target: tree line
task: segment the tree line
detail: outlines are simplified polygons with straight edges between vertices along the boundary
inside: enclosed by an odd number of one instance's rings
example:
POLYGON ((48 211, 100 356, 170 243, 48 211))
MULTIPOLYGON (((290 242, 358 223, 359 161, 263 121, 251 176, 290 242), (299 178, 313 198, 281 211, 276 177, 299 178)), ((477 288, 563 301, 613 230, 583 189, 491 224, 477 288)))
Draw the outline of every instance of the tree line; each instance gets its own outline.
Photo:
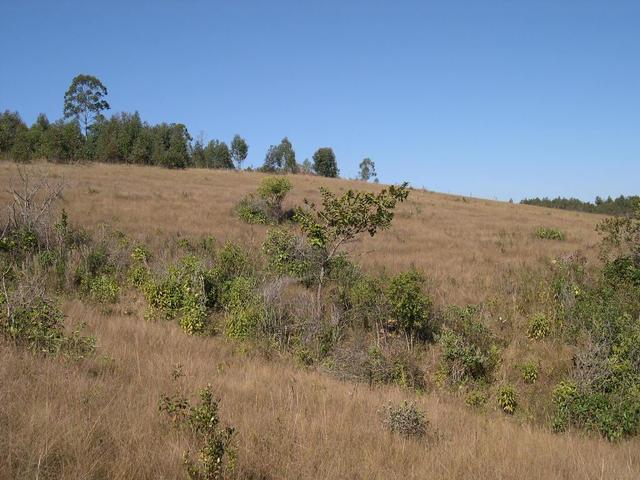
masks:
MULTIPOLYGON (((15 111, 6 110, 0 114, 0 157, 26 163, 33 159, 43 159, 64 163, 80 161, 92 161, 160 166, 170 168, 181 168, 194 167, 228 169, 241 168, 248 154, 249 144, 238 134, 228 143, 216 139, 206 142, 202 136, 194 140, 185 125, 180 123, 161 123, 153 125, 143 121, 138 113, 117 113, 108 118, 102 113, 111 108, 106 99, 108 91, 98 78, 88 75, 78 75, 73 80, 64 96, 64 118, 51 123, 45 114, 40 114, 34 124, 29 127, 15 111)), ((285 136, 279 144, 269 146, 263 164, 259 169, 266 172, 299 173, 313 174, 329 177, 339 177, 339 170, 335 153, 331 147, 321 147, 313 154, 311 162, 308 158, 299 164, 291 141, 285 136)), ((377 180, 374 163, 368 157, 361 162, 358 178, 366 181, 377 180)))
POLYGON ((627 196, 621 195, 615 199, 609 196, 605 199, 598 196, 593 203, 572 198, 557 197, 550 200, 549 197, 524 199, 519 203, 524 204, 566 210, 571 210, 592 213, 597 213, 609 215, 628 215, 634 211, 634 204, 640 201, 640 196, 627 196))

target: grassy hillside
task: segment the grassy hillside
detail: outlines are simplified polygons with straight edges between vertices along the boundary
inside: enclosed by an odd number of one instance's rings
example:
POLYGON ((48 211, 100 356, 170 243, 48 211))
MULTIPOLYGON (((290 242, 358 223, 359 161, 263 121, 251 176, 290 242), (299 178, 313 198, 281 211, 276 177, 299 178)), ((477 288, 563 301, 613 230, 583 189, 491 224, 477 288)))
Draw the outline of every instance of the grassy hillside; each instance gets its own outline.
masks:
MULTIPOLYGON (((493 396, 498 385, 508 382, 518 385, 520 406, 517 415, 507 416, 490 400, 485 408, 471 409, 457 391, 438 386, 439 345, 428 345, 416 358, 426 377, 426 387, 416 391, 395 385, 371 385, 335 379, 326 363, 302 364, 297 356, 256 343, 229 340, 223 336, 186 336, 177 323, 145 320, 145 301, 135 289, 123 288, 117 303, 108 308, 75 295, 61 295, 62 308, 70 320, 86 322, 86 331, 97 338, 96 355, 80 361, 34 355, 5 342, 0 345, 0 478, 183 478, 182 451, 195 448, 193 438, 169 424, 158 408, 161 395, 179 391, 192 399, 198 388, 210 383, 220 400, 221 422, 235 426, 237 458, 234 478, 271 479, 321 478, 325 479, 602 478, 633 479, 640 470, 640 441, 636 438, 617 443, 575 431, 556 435, 549 427, 550 389, 571 366, 571 347, 549 338, 532 343, 524 331, 529 309, 521 304, 523 298, 536 305, 544 302, 535 288, 552 259, 579 251, 594 260, 598 238, 594 228, 599 216, 413 190, 398 210, 391 230, 350 246, 353 260, 368 271, 395 274, 414 265, 428 277, 428 289, 438 309, 450 304, 485 303, 489 327, 505 339, 495 383, 488 391, 493 396), (380 418, 385 403, 410 400, 427 413, 430 435, 423 439, 406 438, 386 431, 380 418), (541 379, 531 386, 521 381, 520 364, 531 357, 539 360, 541 379), (539 226, 562 230, 565 241, 542 240, 535 234, 539 226)), ((267 228, 238 221, 233 208, 243 195, 255 190, 263 175, 257 173, 202 170, 179 171, 118 165, 61 166, 43 163, 36 168, 68 183, 61 202, 71 221, 99 235, 106 224, 170 260, 178 255, 178 239, 213 236, 219 245, 229 239, 258 250, 267 228)), ((286 205, 300 204, 304 198, 317 199, 319 185, 338 192, 351 188, 379 190, 382 186, 292 175, 293 188, 286 205)), ((1 204, 10 200, 5 190, 15 173, 15 164, 0 163, 1 204)))

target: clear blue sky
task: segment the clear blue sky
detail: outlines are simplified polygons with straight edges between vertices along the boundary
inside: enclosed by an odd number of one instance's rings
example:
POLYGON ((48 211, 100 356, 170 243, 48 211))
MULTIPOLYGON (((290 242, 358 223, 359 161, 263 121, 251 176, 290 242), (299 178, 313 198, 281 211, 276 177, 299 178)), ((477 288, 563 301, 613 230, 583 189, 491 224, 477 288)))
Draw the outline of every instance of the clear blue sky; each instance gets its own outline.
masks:
POLYGON ((79 73, 96 74, 108 88, 112 112, 138 110, 145 121, 184 122, 192 133, 228 141, 238 132, 250 142, 249 164, 261 165, 267 147, 288 135, 301 162, 319 146, 334 147, 342 176, 355 177, 360 159, 371 156, 384 183, 408 180, 415 186, 440 191, 502 199, 561 195, 592 199, 597 195, 638 194, 640 183, 640 0, 614 0, 320 1, 210 1, 170 0, 116 2, 0 0, 0 109, 18 110, 29 124, 43 111, 53 120, 62 116, 62 97, 72 78, 79 73))

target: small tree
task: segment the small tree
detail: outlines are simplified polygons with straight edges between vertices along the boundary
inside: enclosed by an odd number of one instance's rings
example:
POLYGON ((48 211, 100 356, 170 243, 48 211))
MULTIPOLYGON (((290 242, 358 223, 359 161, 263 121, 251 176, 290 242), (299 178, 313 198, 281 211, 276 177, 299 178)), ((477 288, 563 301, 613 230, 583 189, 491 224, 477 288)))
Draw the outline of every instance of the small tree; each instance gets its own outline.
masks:
POLYGON ((368 181, 373 178, 377 177, 375 166, 374 162, 369 158, 365 158, 359 165, 360 170, 359 175, 359 179, 366 181, 368 181))
POLYGON ((310 246, 319 251, 318 283, 316 297, 318 315, 320 315, 320 304, 322 289, 326 273, 332 261, 346 243, 353 241, 366 232, 372 237, 379 231, 389 227, 393 218, 396 204, 405 200, 409 193, 407 182, 398 187, 392 186, 376 194, 369 192, 361 192, 350 190, 338 197, 327 189, 321 188, 322 202, 322 208, 318 207, 305 199, 306 209, 298 208, 295 214, 294 219, 299 225, 310 246))
POLYGON ((107 110, 111 107, 104 98, 107 94, 107 88, 96 77, 89 75, 78 75, 73 79, 71 84, 64 96, 64 118, 76 118, 83 125, 84 135, 87 136, 89 125, 99 116, 103 110, 107 110))
POLYGON ((248 154, 248 145, 244 139, 240 135, 236 134, 233 138, 231 145, 231 155, 236 164, 238 169, 241 169, 242 162, 245 160, 248 154))
POLYGON ((226 143, 216 140, 211 140, 204 150, 205 163, 207 167, 216 169, 220 168, 233 169, 234 167, 231 153, 226 143))
POLYGON ((334 178, 338 176, 339 172, 335 155, 331 147, 321 147, 313 154, 313 167, 315 172, 319 175, 327 177, 332 177, 334 178))

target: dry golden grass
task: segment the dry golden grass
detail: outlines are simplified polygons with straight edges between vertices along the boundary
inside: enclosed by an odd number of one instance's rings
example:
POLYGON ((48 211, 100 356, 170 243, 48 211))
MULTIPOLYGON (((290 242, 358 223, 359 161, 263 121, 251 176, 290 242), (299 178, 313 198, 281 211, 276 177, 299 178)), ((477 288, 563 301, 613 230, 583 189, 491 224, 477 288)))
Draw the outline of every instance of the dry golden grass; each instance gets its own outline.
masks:
MULTIPOLYGON (((577 250, 591 251, 599 239, 593 228, 601 216, 414 190, 406 203, 401 206, 390 230, 352 246, 357 263, 369 268, 384 269, 392 273, 414 266, 422 270, 432 281, 438 301, 442 303, 475 303, 489 295, 504 272, 518 269, 524 265, 532 266, 544 260, 577 250), (538 239, 533 233, 540 225, 560 229, 567 234, 567 240, 561 242, 538 239)), ((88 227, 106 223, 153 246, 162 244, 178 235, 187 236, 212 235, 220 241, 233 240, 259 248, 264 237, 265 227, 245 225, 235 216, 234 207, 243 196, 254 191, 265 174, 244 172, 195 169, 180 171, 124 165, 91 164, 84 166, 40 164, 38 170, 64 178, 68 184, 63 201, 72 221, 88 227)), ((383 187, 361 182, 303 176, 290 176, 295 187, 285 203, 290 206, 301 203, 304 198, 317 200, 320 185, 338 192, 350 188, 375 190, 383 187)), ((14 164, 3 162, 0 166, 0 185, 6 185, 16 168, 14 164)))
POLYGON ((377 412, 386 401, 406 399, 412 395, 397 388, 376 388, 339 382, 319 373, 296 368, 277 358, 269 360, 255 354, 243 353, 242 346, 217 338, 187 337, 175 324, 146 322, 138 316, 104 315, 76 301, 66 305, 69 317, 88 320, 90 329, 100 340, 100 352, 110 357, 75 364, 53 359, 45 360, 4 347, 0 353, 0 424, 2 428, 0 478, 130 479, 182 478, 181 454, 186 446, 158 410, 159 395, 176 391, 176 384, 169 375, 176 364, 182 364, 185 375, 182 385, 189 392, 210 382, 222 400, 221 411, 224 421, 238 427, 238 478, 304 479, 426 479, 523 479, 635 479, 640 468, 640 444, 636 439, 618 445, 574 434, 558 435, 491 413, 477 414, 448 398, 431 393, 417 399, 440 438, 431 442, 404 439, 384 431, 377 412))
MULTIPOLYGON (((640 470, 640 441, 636 439, 616 444, 576 433, 562 435, 492 411, 474 412, 452 397, 434 392, 418 396, 395 387, 373 387, 340 382, 319 371, 294 367, 290 359, 266 356, 242 344, 219 338, 188 337, 174 323, 148 322, 142 318, 143 307, 135 296, 127 295, 110 316, 74 299, 63 304, 71 321, 86 321, 99 343, 97 358, 78 362, 35 357, 0 342, 0 478, 129 479, 183 478, 181 455, 187 444, 157 409, 161 393, 173 393, 178 385, 190 394, 210 382, 222 400, 221 413, 224 421, 237 427, 238 478, 271 479, 426 479, 636 479, 640 470), (415 398, 439 436, 428 442, 402 438, 384 431, 377 412, 386 401, 415 398), (177 364, 182 364, 186 376, 177 384, 169 375, 177 364)), ((598 218, 590 215, 416 191, 399 211, 393 229, 353 247, 360 263, 370 268, 394 272, 413 264, 428 273, 440 303, 478 301, 492 295, 491 288, 505 281, 505 272, 539 264, 550 257, 580 249, 590 255, 597 238, 592 229, 598 218), (565 242, 540 241, 532 234, 539 224, 562 229, 568 236, 565 242)), ((68 180, 64 203, 72 221, 90 228, 105 222, 153 245, 161 245, 177 236, 213 235, 220 240, 234 239, 259 247, 265 229, 241 224, 231 210, 240 197, 254 190, 261 174, 196 170, 180 171, 110 165, 64 166, 44 164, 37 167, 68 180)), ((295 187, 290 203, 299 202, 304 196, 315 198, 319 184, 334 189, 380 187, 347 181, 292 177, 295 187)), ((553 362, 554 345, 542 343, 537 346, 544 361, 553 362)), ((6 186, 14 165, 0 164, 0 185, 6 186)), ((520 356, 520 347, 516 339, 504 355, 520 356)))

